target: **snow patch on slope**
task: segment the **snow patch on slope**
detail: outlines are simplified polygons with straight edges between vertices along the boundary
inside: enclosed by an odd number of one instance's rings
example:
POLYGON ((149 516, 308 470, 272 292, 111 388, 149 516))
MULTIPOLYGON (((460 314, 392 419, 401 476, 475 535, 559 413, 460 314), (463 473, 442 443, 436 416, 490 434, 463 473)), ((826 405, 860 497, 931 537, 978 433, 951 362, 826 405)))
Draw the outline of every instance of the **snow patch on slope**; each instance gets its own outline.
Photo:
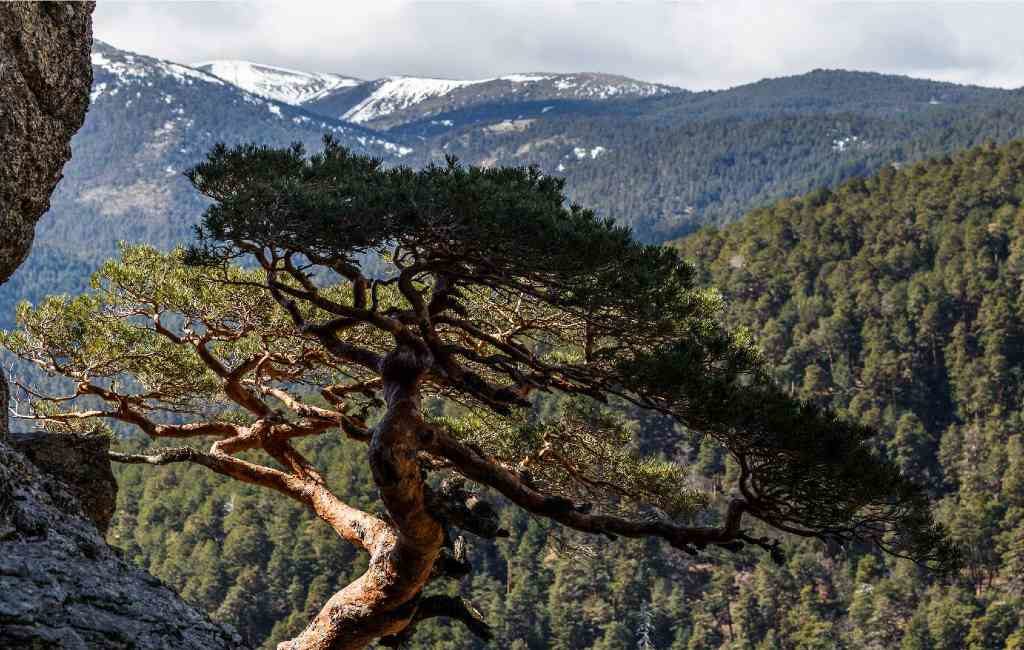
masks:
POLYGON ((514 74, 501 77, 499 79, 516 83, 523 83, 544 81, 554 78, 550 75, 524 74, 514 74))
POLYGON ((864 139, 856 135, 848 135, 850 136, 832 139, 832 151, 840 153, 857 149, 865 150, 871 148, 871 143, 864 139))
POLYGON ((621 78, 611 82, 599 75, 563 75, 556 80, 555 87, 561 91, 571 91, 571 95, 577 99, 600 100, 623 96, 636 97, 647 97, 669 93, 671 89, 665 86, 621 78))
POLYGON ((586 147, 574 147, 573 154, 577 160, 581 160, 586 158, 595 159, 599 156, 605 153, 608 150, 603 146, 598 145, 588 150, 586 147))

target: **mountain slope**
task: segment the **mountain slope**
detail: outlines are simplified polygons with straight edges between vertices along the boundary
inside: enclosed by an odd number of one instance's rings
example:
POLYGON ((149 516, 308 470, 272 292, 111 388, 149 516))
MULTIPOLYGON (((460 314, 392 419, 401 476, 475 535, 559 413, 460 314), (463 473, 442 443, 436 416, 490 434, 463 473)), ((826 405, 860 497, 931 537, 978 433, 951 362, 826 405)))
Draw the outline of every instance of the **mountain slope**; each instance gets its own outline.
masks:
POLYGON ((571 198, 632 226, 642 240, 665 241, 706 225, 733 222, 752 207, 873 172, 890 163, 903 164, 993 140, 999 142, 1024 135, 1024 96, 1021 92, 953 85, 888 75, 821 70, 799 77, 771 80, 719 92, 671 95, 592 106, 584 111, 554 104, 548 113, 541 113, 543 103, 504 106, 505 112, 482 116, 477 108, 438 114, 429 120, 391 129, 388 133, 424 138, 415 161, 453 154, 469 163, 489 165, 537 164, 548 173, 566 176, 571 198), (442 131, 441 121, 453 125, 442 131))
POLYGON ((320 98, 341 88, 349 88, 363 84, 362 80, 329 73, 311 73, 237 60, 217 60, 195 64, 191 67, 211 74, 255 95, 294 105, 301 105, 320 98))
MULTIPOLYGON (((180 172, 202 159, 215 143, 256 142, 279 146, 297 142, 316 148, 324 134, 329 134, 346 146, 369 155, 391 158, 408 154, 412 150, 373 131, 308 113, 300 108, 256 96, 205 72, 182 65, 122 51, 97 42, 92 53, 94 76, 91 107, 85 125, 72 143, 74 157, 58 196, 91 208, 104 218, 132 217, 133 227, 156 222, 182 232, 177 218, 198 205, 180 172)), ((172 233, 128 233, 131 238, 156 236, 162 241, 172 233)), ((64 239, 71 244, 76 239, 68 232, 64 239)), ((60 218, 47 222, 59 229, 60 218)))
POLYGON ((733 324, 750 327, 782 381, 804 397, 835 408, 847 416, 890 432, 882 450, 898 460, 904 471, 933 486, 939 518, 964 550, 965 570, 953 584, 929 591, 926 578, 890 561, 858 573, 856 590, 848 602, 847 647, 1016 648, 1024 639, 1021 580, 1024 557, 1024 309, 1024 140, 1003 147, 985 146, 842 185, 832 193, 824 190, 753 212, 739 223, 684 239, 678 244, 707 281, 720 288, 728 301, 733 324))
POLYGON ((815 69, 807 73, 786 77, 766 79, 724 90, 698 93, 664 102, 658 114, 662 119, 671 114, 692 119, 710 114, 719 117, 755 117, 774 114, 779 112, 817 114, 825 112, 844 112, 854 107, 860 112, 882 117, 913 114, 931 107, 985 104, 993 105, 1014 95, 1015 91, 914 78, 900 75, 844 70, 815 69))
POLYGON ((25 265, 0 289, 1 321, 6 323, 16 298, 38 299, 42 292, 79 291, 87 286, 89 274, 101 260, 113 254, 118 240, 145 241, 166 246, 191 239, 192 227, 205 205, 181 172, 201 160, 216 143, 256 142, 280 147, 296 142, 318 149, 323 135, 328 133, 353 150, 390 160, 400 160, 413 150, 391 138, 359 126, 316 115, 290 105, 258 97, 205 72, 174 63, 118 50, 99 41, 93 47, 93 75, 92 102, 83 127, 72 140, 73 155, 51 200, 51 208, 37 230, 33 251, 25 265))
POLYGON ((230 112, 227 122, 232 128, 222 129, 226 134, 243 129, 254 131, 269 131, 269 137, 280 139, 282 132, 290 132, 302 140, 328 132, 349 148, 372 155, 405 155, 400 146, 375 132, 358 126, 312 114, 295 106, 274 100, 268 100, 202 70, 183 65, 117 49, 100 41, 95 41, 92 54, 94 77, 91 99, 93 112, 101 111, 105 114, 121 110, 125 118, 153 121, 165 118, 181 123, 180 127, 190 132, 206 134, 201 128, 189 123, 192 116, 185 113, 190 110, 205 118, 217 107, 230 112), (154 110, 153 103, 167 105, 166 110, 154 110))

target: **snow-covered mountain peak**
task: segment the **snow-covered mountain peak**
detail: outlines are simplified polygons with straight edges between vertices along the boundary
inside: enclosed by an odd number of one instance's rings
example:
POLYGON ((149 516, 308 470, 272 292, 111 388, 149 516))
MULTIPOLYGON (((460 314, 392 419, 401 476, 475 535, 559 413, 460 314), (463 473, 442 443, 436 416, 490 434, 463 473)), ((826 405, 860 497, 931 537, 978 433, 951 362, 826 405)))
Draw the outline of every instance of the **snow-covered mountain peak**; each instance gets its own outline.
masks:
MULTIPOLYGON (((179 64, 119 50, 107 44, 96 40, 91 55, 91 62, 94 68, 99 68, 113 76, 120 83, 138 82, 148 77, 169 77, 176 81, 190 85, 196 81, 217 85, 224 85, 223 81, 207 73, 179 64)), ((152 87, 152 79, 148 86, 152 87)))
POLYGON ((412 148, 369 129, 310 112, 300 107, 251 92, 237 84, 197 68, 118 49, 100 41, 94 41, 91 59, 93 67, 92 106, 98 113, 126 115, 131 123, 139 127, 135 134, 149 160, 164 162, 163 172, 172 175, 184 167, 182 161, 193 162, 197 153, 206 149, 218 141, 226 141, 225 132, 237 135, 237 141, 266 141, 271 138, 278 142, 318 142, 324 134, 330 133, 344 145, 358 152, 388 158, 401 158, 412 153, 412 148), (216 123, 221 114, 231 115, 232 124, 216 123))
POLYGON ((485 82, 489 80, 461 80, 398 76, 392 76, 374 82, 375 89, 364 99, 353 106, 340 117, 356 123, 364 123, 379 117, 403 110, 430 99, 444 96, 456 89, 485 82))
MULTIPOLYGON (((580 101, 591 102, 636 99, 682 91, 677 88, 607 74, 526 72, 476 79, 435 78, 414 76, 390 76, 368 81, 332 73, 314 73, 240 60, 212 60, 188 66, 120 50, 97 40, 93 50, 93 66, 98 72, 98 82, 93 89, 93 101, 120 93, 124 84, 152 88, 163 80, 184 85, 209 85, 240 94, 231 100, 262 106, 275 117, 301 123, 312 122, 314 115, 379 131, 453 112, 488 107, 484 110, 530 104, 530 110, 550 109, 535 106, 539 101, 580 101)), ((458 120, 438 119, 436 124, 451 127, 458 120)), ((170 103, 176 91, 165 89, 170 103)), ((396 151, 400 155, 405 148, 400 146, 396 151)), ((344 128, 340 123, 330 128, 344 128)))
MULTIPOLYGON (((587 73, 562 74, 533 72, 470 80, 400 76, 386 77, 366 84, 366 92, 335 114, 342 119, 357 123, 376 123, 383 119, 393 120, 411 111, 432 114, 453 108, 477 103, 503 101, 524 101, 546 99, 585 100, 592 101, 627 98, 639 98, 678 92, 678 88, 639 81, 614 75, 587 73)), ((328 99, 326 103, 333 108, 338 105, 328 99)))
POLYGON ((202 70, 258 96, 295 105, 299 105, 318 99, 335 90, 354 87, 363 83, 361 80, 331 73, 312 73, 238 60, 216 60, 194 64, 195 69, 202 70))

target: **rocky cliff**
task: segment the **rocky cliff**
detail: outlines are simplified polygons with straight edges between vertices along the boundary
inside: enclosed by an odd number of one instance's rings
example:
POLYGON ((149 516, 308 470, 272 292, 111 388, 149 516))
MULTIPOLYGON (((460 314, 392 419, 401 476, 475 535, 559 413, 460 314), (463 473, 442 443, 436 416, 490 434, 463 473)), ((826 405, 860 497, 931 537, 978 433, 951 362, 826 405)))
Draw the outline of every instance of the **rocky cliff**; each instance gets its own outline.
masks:
POLYGON ((61 176, 61 170, 71 155, 70 139, 83 123, 88 104, 92 76, 90 60, 92 3, 5 3, 0 6, 0 163, 0 280, 5 280, 23 261, 31 246, 36 222, 48 208, 50 195, 61 176))
MULTIPOLYGON (((102 537, 113 511, 116 488, 107 457, 110 442, 106 436, 44 433, 13 435, 8 432, 8 392, 0 372, 0 646, 3 650, 53 648, 77 650, 108 648, 213 650, 244 647, 233 630, 213 623, 154 578, 123 561, 102 537)), ((49 198, 71 153, 70 139, 82 124, 87 108, 92 77, 90 59, 92 3, 0 3, 0 283, 6 280, 28 255, 37 221, 49 207, 49 198)))
MULTIPOLYGON (((103 464, 109 442, 103 435, 82 438, 68 433, 48 441, 50 466, 56 469, 76 460, 83 461, 74 484, 40 469, 15 448, 22 442, 14 436, 14 447, 0 442, 0 648, 58 648, 71 650, 116 649, 206 650, 244 647, 240 638, 230 629, 210 622, 203 614, 183 603, 176 594, 153 577, 125 562, 103 539, 95 525, 108 523, 114 495, 111 485, 103 483, 110 467, 103 464), (87 493, 92 500, 97 521, 87 517, 78 494, 87 493), (89 467, 98 474, 90 481, 89 467)), ((27 448, 40 451, 40 440, 27 442, 27 448)))
MULTIPOLYGON (((61 170, 71 155, 70 139, 83 123, 88 106, 92 76, 90 56, 92 3, 12 3, 0 3, 0 283, 4 282, 25 259, 33 241, 35 224, 49 207, 50 196, 61 176, 61 170)), ((6 437, 9 395, 6 381, 0 375, 0 441, 6 437)))

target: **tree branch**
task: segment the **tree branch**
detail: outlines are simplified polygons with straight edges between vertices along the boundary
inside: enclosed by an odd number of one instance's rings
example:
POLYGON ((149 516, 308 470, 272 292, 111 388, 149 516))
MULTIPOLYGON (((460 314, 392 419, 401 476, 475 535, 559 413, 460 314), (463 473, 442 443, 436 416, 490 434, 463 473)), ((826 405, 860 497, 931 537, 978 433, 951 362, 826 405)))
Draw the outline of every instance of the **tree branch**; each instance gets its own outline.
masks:
POLYGON ((385 647, 400 647, 411 638, 416 624, 429 618, 446 617, 463 623, 476 637, 485 642, 491 642, 494 637, 492 630, 478 610, 467 601, 457 596, 439 595, 434 595, 421 599, 414 616, 408 627, 399 634, 381 638, 379 644, 385 647))
POLYGON ((720 527, 687 527, 664 521, 636 521, 611 515, 591 514, 563 497, 546 495, 531 487, 528 481, 493 458, 460 442, 448 433, 435 427, 431 445, 428 450, 452 462, 455 470, 467 478, 495 489, 523 509, 536 515, 542 516, 579 531, 613 537, 655 537, 663 539, 674 547, 690 552, 711 545, 727 546, 738 540, 741 533, 740 524, 748 503, 740 498, 730 501, 724 524, 720 527))
POLYGON ((363 549, 372 550, 379 540, 389 529, 388 524, 374 516, 345 504, 322 484, 274 469, 245 461, 226 454, 215 452, 205 453, 192 448, 182 447, 158 450, 151 454, 124 454, 112 451, 107 454, 112 461, 133 464, 165 465, 170 463, 189 462, 204 466, 220 474, 245 482, 273 489, 309 507, 344 539, 363 549))

